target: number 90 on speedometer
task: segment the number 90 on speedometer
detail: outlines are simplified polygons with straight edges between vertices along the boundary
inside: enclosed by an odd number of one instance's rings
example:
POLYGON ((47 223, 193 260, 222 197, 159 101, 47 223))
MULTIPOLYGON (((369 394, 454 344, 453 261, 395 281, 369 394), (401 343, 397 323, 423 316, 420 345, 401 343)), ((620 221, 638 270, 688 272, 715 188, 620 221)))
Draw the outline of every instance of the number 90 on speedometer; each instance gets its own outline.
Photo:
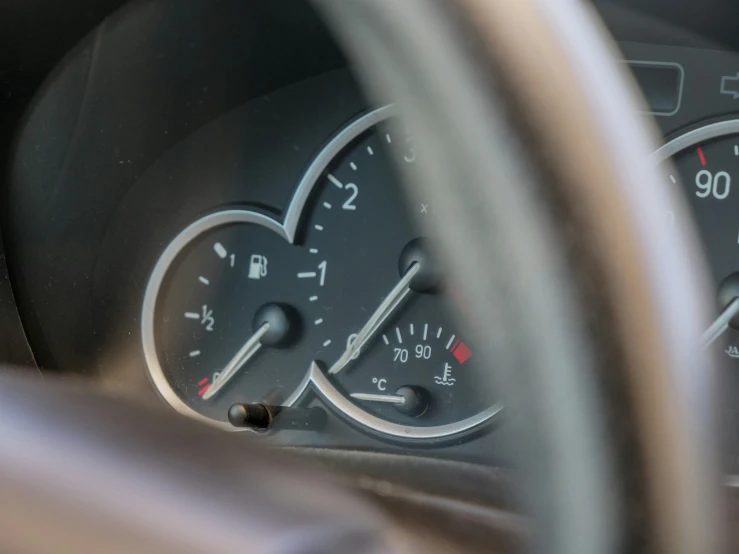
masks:
MULTIPOLYGON (((739 119, 706 125, 684 134, 669 142, 654 154, 658 161, 672 160, 673 168, 668 174, 671 183, 683 189, 697 223, 709 262, 717 285, 734 272, 739 271, 739 220, 735 217, 739 212, 739 192, 736 188, 736 180, 739 176, 739 119)), ((668 214, 668 221, 679 224, 673 217, 668 214)))
MULTIPOLYGON (((704 347, 708 347, 721 336, 725 342, 725 352, 731 359, 739 359, 739 317, 736 313, 739 306, 733 300, 739 296, 739 218, 739 193, 736 189, 736 179, 739 174, 739 120, 730 120, 705 125, 684 134, 669 142, 654 154, 658 162, 671 160, 673 165, 668 170, 669 179, 676 186, 682 187, 693 212, 716 285, 717 311, 720 315, 706 331, 701 339, 704 347)), ((668 223, 675 226, 680 224, 672 213, 667 213, 668 223)))

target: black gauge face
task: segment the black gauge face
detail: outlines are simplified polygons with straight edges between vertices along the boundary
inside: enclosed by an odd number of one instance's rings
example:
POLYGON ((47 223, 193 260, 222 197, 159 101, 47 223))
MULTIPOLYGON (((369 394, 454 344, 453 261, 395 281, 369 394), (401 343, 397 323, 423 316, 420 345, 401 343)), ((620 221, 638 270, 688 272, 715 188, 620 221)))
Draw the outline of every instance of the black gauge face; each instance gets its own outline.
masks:
MULTIPOLYGON (((384 121, 390 114, 387 108, 362 117, 332 140, 308 171, 281 223, 248 210, 231 210, 207 216, 183 231, 162 255, 148 286, 143 319, 144 346, 152 378, 164 398, 182 413, 226 423, 228 408, 235 403, 295 404, 309 387, 314 390, 340 415, 374 432, 410 439, 447 437, 472 429, 497 413, 492 392, 474 368, 481 362, 471 341, 461 333, 450 314, 451 295, 432 260, 433 237, 421 237, 400 188, 391 156, 400 156, 402 164, 416 162, 409 137, 394 134, 384 121)), ((422 202, 409 208, 433 224, 434 207, 422 202)))
POLYGON ((226 421, 228 408, 235 403, 268 402, 282 404, 298 389, 309 367, 303 352, 296 346, 303 337, 302 323, 297 310, 285 311, 292 323, 291 333, 280 348, 262 346, 218 394, 209 395, 212 385, 254 332, 255 316, 262 307, 274 304, 281 306, 297 306, 301 299, 293 287, 285 287, 285 277, 293 272, 290 254, 291 246, 275 232, 257 224, 243 223, 225 224, 204 232, 187 245, 170 269, 156 309, 156 318, 160 325, 157 336, 158 348, 168 383, 189 407, 212 419, 226 421))
MULTIPOLYGON (((700 232, 706 255, 710 265, 717 290, 729 276, 739 271, 739 220, 736 216, 739 212, 739 121, 727 121, 713 124, 697 129, 670 142, 658 152, 662 158, 671 157, 676 171, 669 175, 670 180, 684 189, 700 232)), ((729 357, 739 359, 739 332, 729 328, 722 340, 724 351, 729 357)), ((667 214, 670 225, 680 225, 673 214, 667 214)), ((716 315, 726 306, 717 306, 716 315)))
MULTIPOLYGON (((299 288, 309 304, 308 325, 313 325, 310 340, 317 360, 335 386, 361 409, 390 422, 421 427, 450 425, 474 416, 490 407, 491 393, 483 388, 473 369, 476 360, 469 342, 460 334, 446 308, 442 282, 427 288, 411 286, 400 306, 381 321, 377 330, 346 365, 338 367, 337 362, 401 279, 407 267, 400 262, 404 254, 416 248, 422 250, 429 241, 421 240, 399 188, 388 152, 394 140, 402 144, 404 137, 396 137, 381 124, 361 136, 334 160, 319 183, 312 210, 305 221, 304 233, 305 265, 298 274, 299 288)), ((414 206, 419 216, 433 218, 433 209, 424 203, 414 206)), ((399 154, 410 160, 413 152, 406 151, 399 154)))

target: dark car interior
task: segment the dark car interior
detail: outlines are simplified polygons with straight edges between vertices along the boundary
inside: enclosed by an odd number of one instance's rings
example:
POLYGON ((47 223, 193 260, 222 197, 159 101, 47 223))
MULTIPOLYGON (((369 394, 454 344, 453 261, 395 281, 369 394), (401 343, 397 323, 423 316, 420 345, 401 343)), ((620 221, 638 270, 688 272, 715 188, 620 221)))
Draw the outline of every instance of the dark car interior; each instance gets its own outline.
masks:
POLYGON ((733 179, 739 172, 739 4, 726 0, 519 0, 275 0, 74 0, 0 1, 0 419, 0 548, 5 552, 368 552, 716 552, 734 549, 739 479, 739 193, 733 179))

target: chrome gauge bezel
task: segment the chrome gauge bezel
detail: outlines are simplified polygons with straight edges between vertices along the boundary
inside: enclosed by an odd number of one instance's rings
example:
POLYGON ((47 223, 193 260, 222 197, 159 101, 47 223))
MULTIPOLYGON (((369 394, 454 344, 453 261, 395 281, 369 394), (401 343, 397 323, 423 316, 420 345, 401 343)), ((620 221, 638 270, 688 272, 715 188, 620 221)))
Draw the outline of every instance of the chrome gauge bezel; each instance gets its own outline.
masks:
POLYGON ((660 163, 674 156, 680 152, 690 147, 708 140, 734 134, 739 134, 739 119, 732 119, 708 124, 697 128, 680 135, 666 143, 652 154, 652 158, 655 162, 660 163))
MULTIPOLYGON (((674 138, 666 143, 652 154, 653 161, 658 164, 666 161, 683 151, 706 141, 731 135, 739 135, 739 119, 730 119, 707 124, 684 133, 674 138)), ((727 474, 724 481, 725 486, 732 488, 739 488, 739 475, 727 474)))
MULTIPOLYGON (((213 229, 227 225, 246 223, 260 225, 292 243, 293 237, 286 227, 266 215, 247 210, 224 210, 206 216, 192 223, 177 235, 162 253, 151 274, 145 291, 141 322, 142 345, 150 379, 160 395, 170 406, 183 415, 208 423, 229 431, 240 430, 227 423, 214 420, 197 412, 185 403, 171 386, 166 377, 158 355, 156 344, 156 305, 162 285, 171 266, 186 247, 199 236, 213 229)), ((305 378, 298 389, 283 404, 289 406, 293 404, 304 389, 307 382, 305 378)))
MULTIPOLYGON (((240 430, 227 423, 216 421, 199 413, 184 402, 171 386, 166 377, 157 352, 155 334, 156 321, 155 314, 156 305, 162 285, 171 266, 185 248, 200 235, 217 227, 241 223, 256 224, 276 233, 290 244, 294 243, 296 232, 308 199, 322 174, 335 157, 357 137, 373 126, 397 114, 394 106, 390 105, 375 110, 355 119, 330 140, 314 159, 298 184, 282 223, 266 215, 249 210, 234 209, 217 212, 199 219, 180 232, 164 250, 151 273, 144 296, 141 325, 143 351, 151 381, 162 398, 179 413, 229 431, 240 430)), ((282 405, 289 406, 295 403, 310 387, 323 397, 329 405, 349 419, 374 432, 397 438, 416 440, 424 440, 445 438, 469 431, 494 417, 503 408, 497 404, 473 416, 454 423, 428 427, 407 426, 387 421, 367 412, 347 399, 330 381, 315 362, 311 361, 306 369, 306 374, 299 386, 282 405)))

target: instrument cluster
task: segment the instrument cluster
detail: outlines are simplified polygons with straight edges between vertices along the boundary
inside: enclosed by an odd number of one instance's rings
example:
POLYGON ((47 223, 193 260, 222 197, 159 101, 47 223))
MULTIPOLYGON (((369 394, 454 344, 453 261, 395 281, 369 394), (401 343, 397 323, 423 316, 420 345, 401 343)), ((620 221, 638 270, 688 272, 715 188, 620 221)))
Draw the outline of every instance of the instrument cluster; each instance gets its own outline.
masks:
MULTIPOLYGON (((464 321, 465 308, 446 282, 435 257, 435 215, 445 208, 404 193, 400 174, 417 160, 413 130, 403 125, 400 106, 371 104, 362 93, 334 42, 308 3, 296 3, 294 11, 233 0, 222 13, 203 1, 202 10, 182 11, 177 2, 161 1, 166 17, 153 17, 135 3, 115 14, 61 63, 40 91, 18 131, 2 206, 3 244, 10 278, 0 281, 0 299, 10 285, 30 351, 41 370, 92 379, 102 387, 163 404, 189 417, 233 431, 252 430, 276 444, 416 453, 483 462, 505 461, 505 399, 474 375, 482 368, 494 370, 495 361, 481 359, 464 321)), ((632 73, 645 98, 643 116, 657 123, 665 145, 653 155, 672 183, 685 192, 700 230, 716 283, 718 320, 704 339, 732 368, 727 379, 739 388, 739 316, 728 310, 739 271, 739 225, 734 217, 739 199, 739 54, 682 38, 655 45, 656 26, 639 39, 632 21, 616 34, 624 68, 632 73)), ((683 225, 682 214, 659 214, 666 225, 683 225)), ((729 398, 729 418, 738 421, 739 405, 729 398)), ((739 442, 726 450, 739 453, 739 442)))

